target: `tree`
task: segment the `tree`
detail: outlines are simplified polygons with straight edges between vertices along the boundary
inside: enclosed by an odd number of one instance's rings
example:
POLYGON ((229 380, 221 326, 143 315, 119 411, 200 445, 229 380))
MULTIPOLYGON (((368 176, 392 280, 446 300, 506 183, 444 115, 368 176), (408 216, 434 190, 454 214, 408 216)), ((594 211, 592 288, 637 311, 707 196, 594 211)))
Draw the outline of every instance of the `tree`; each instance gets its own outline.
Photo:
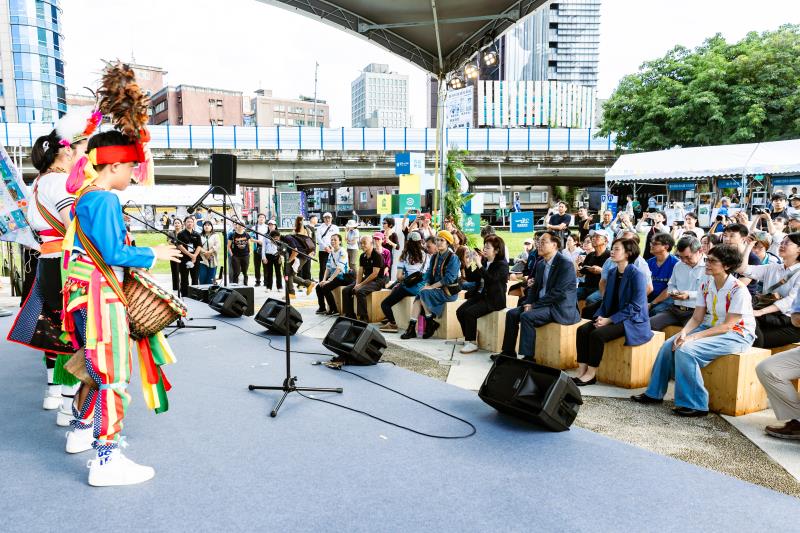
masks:
POLYGON ((473 169, 466 166, 463 160, 467 151, 451 151, 447 153, 448 159, 445 175, 446 182, 445 205, 448 216, 452 217, 454 222, 457 227, 461 228, 463 220, 463 206, 472 198, 472 194, 462 194, 459 174, 462 174, 469 183, 474 182, 475 178, 473 174, 473 169))
POLYGON ((800 25, 784 25, 774 32, 750 33, 738 43, 728 44, 719 33, 693 51, 678 45, 663 57, 644 63, 636 74, 625 76, 603 108, 603 118, 599 135, 617 134, 617 144, 635 150, 656 150, 679 146, 684 147, 769 141, 800 137, 800 25))

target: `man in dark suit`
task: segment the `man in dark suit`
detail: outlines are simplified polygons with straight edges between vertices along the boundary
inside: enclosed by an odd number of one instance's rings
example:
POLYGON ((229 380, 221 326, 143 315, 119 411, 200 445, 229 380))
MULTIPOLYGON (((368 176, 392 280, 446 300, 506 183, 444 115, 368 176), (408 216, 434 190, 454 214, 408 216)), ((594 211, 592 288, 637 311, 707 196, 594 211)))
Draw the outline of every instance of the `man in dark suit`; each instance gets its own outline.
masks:
POLYGON ((537 242, 537 248, 540 259, 536 265, 534 283, 522 305, 507 312, 503 345, 501 355, 516 357, 517 332, 520 332, 519 352, 524 359, 533 360, 535 355, 536 328, 553 322, 569 325, 579 322, 580 318, 577 309, 577 282, 575 269, 569 258, 560 253, 560 236, 554 231, 549 230, 542 233, 537 242))

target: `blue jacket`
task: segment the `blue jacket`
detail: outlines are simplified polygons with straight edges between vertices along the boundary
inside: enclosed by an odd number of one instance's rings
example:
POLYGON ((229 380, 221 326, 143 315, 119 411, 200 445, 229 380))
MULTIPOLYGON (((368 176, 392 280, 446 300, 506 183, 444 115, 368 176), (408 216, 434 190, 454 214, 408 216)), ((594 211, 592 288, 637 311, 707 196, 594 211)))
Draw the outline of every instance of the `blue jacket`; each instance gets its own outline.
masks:
POLYGON ((634 264, 629 264, 624 271, 621 281, 619 296, 619 309, 615 314, 610 314, 610 308, 613 294, 616 289, 616 270, 612 271, 608 278, 604 296, 600 307, 594 316, 601 316, 610 318, 614 324, 623 323, 627 345, 636 346, 646 343, 652 338, 653 333, 650 327, 650 321, 648 313, 646 280, 644 275, 634 264))
POLYGON ((560 253, 556 253, 553 260, 545 289, 544 297, 539 298, 539 291, 541 290, 546 262, 542 259, 536 265, 535 272, 534 285, 528 292, 526 303, 531 304, 535 308, 551 306, 551 312, 555 322, 566 325, 574 324, 580 321, 580 316, 577 309, 577 282, 575 269, 569 258, 560 253))
POLYGON ((448 250, 444 255, 438 254, 434 254, 430 260, 428 269, 425 276, 426 283, 429 285, 441 281, 443 285, 450 285, 456 283, 460 276, 461 263, 458 257, 452 251, 448 250), (447 255, 451 256, 447 260, 447 255))

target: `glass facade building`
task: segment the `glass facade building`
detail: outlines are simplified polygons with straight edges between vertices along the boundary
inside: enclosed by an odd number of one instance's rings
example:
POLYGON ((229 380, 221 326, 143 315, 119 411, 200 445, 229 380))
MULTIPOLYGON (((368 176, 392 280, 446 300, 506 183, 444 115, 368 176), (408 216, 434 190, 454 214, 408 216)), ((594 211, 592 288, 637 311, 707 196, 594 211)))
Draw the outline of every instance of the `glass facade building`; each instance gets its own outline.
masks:
MULTIPOLYGON (((63 41, 60 0, 8 0, 8 21, 0 21, 9 24, 13 57, 13 78, 5 67, 2 84, 14 83, 15 95, 16 121, 21 122, 54 122, 66 112, 67 107, 62 46, 63 41)), ((5 106, 11 109, 8 101, 5 106)))
POLYGON ((597 86, 598 74, 601 0, 552 0, 521 21, 504 35, 505 50, 503 56, 504 79, 510 81, 558 81, 593 87, 597 86))

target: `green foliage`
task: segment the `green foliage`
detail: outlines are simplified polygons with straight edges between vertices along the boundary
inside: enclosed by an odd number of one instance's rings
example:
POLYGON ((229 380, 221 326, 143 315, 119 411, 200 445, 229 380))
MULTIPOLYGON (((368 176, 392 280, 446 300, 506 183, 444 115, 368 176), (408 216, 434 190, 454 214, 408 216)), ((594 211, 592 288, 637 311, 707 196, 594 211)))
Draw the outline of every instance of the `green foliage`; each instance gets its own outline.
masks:
POLYGON ((446 181, 445 206, 448 216, 452 217, 457 227, 462 228, 463 212, 463 206, 472 198, 473 194, 462 195, 461 190, 461 185, 457 173, 459 172, 464 175, 468 182, 472 183, 475 179, 472 168, 466 166, 463 160, 466 155, 466 151, 450 151, 448 154, 448 161, 445 175, 446 181))
POLYGON ((738 43, 728 44, 719 33, 693 51, 678 45, 663 57, 643 63, 638 73, 624 77, 611 97, 604 105, 604 114, 599 135, 617 134, 617 144, 636 150, 656 150, 678 146, 682 147, 769 141, 800 137, 800 25, 784 25, 775 31, 761 33, 751 32, 738 43))

